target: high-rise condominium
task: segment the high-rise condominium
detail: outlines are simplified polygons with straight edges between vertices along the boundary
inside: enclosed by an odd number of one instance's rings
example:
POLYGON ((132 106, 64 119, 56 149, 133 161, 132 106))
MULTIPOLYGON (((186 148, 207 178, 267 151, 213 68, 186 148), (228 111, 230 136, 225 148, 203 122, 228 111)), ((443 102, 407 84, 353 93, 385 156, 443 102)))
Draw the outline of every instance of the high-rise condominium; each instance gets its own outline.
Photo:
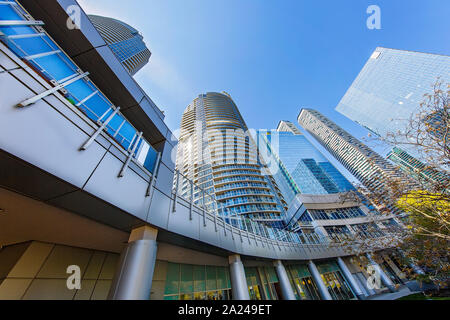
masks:
MULTIPOLYGON (((194 197, 197 201, 202 202, 202 192, 214 195, 223 209, 224 215, 244 215, 255 220, 262 220, 276 226, 282 226, 283 214, 286 204, 273 178, 268 174, 268 169, 260 161, 255 144, 241 115, 236 105, 228 94, 211 92, 198 96, 185 110, 182 117, 176 167, 179 172, 193 181, 201 187, 202 191, 194 191, 194 197)), ((186 193, 190 192, 189 185, 178 186, 186 193)))
MULTIPOLYGON (((405 128, 411 116, 416 113, 425 93, 432 93, 432 87, 439 77, 445 87, 450 81, 450 56, 440 55, 384 48, 378 47, 373 53, 336 108, 338 112, 368 129, 374 133, 383 137, 388 133, 394 133, 405 128)), ((409 153, 415 156, 415 151, 407 149, 409 153)))
POLYGON ((94 15, 89 15, 90 20, 108 45, 112 50, 116 56, 129 72, 132 76, 133 75, 148 63, 151 53, 144 43, 142 35, 135 29, 129 25, 121 21, 112 18, 94 15))
POLYGON ((314 195, 340 193, 356 189, 317 149, 316 149, 298 129, 294 124, 288 121, 280 121, 277 129, 270 131, 262 130, 258 131, 257 142, 260 153, 264 158, 270 169, 287 202, 290 203, 298 193, 305 194, 316 194, 314 195))
POLYGON ((330 120, 317 111, 310 109, 302 109, 298 117, 299 124, 306 130, 320 143, 371 192, 384 192, 386 179, 392 179, 397 178, 404 179, 403 174, 385 159, 330 120))

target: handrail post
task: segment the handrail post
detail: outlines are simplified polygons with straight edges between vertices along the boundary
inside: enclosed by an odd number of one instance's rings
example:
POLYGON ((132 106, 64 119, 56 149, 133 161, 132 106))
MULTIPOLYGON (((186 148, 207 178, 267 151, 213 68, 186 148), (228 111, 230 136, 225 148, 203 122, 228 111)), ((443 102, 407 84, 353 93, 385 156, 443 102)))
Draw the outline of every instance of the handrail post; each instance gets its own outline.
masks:
POLYGON ((203 226, 205 227, 207 226, 206 221, 206 212, 205 195, 205 191, 202 187, 202 200, 203 216, 203 226))
POLYGON ((158 152, 156 161, 153 173, 149 183, 149 185, 146 192, 146 197, 151 197, 153 193, 154 185, 156 181, 159 169, 159 167, 161 159, 161 152, 158 152))
POLYGON ((175 177, 176 181, 175 188, 174 197, 174 201, 173 205, 172 212, 176 212, 177 200, 178 191, 179 187, 180 173, 178 170, 175 170, 175 177))
POLYGON ((131 161, 138 145, 140 141, 142 138, 143 132, 140 132, 136 139, 135 143, 134 143, 133 147, 129 153, 127 160, 123 166, 121 170, 118 175, 119 179, 123 177, 126 170, 128 168, 131 161))
POLYGON ((108 124, 119 111, 121 107, 117 107, 109 117, 105 121, 96 131, 83 145, 80 149, 81 150, 87 150, 87 149, 95 140, 101 132, 105 129, 108 124))
POLYGON ((218 232, 217 222, 218 208, 217 203, 215 197, 214 197, 212 202, 214 207, 214 220, 215 228, 215 232, 218 232))
POLYGON ((240 228, 239 227, 239 232, 241 243, 243 243, 242 229, 240 228))
POLYGON ((191 197, 190 198, 190 207, 189 216, 189 220, 190 220, 194 219, 192 217, 193 206, 194 198, 194 188, 193 181, 191 180, 189 180, 190 184, 191 197))
POLYGON ((223 213, 225 209, 225 207, 223 207, 222 209, 221 207, 222 213, 222 218, 224 230, 224 236, 226 237, 227 235, 226 228, 225 215, 223 213))
POLYGON ((39 100, 44 98, 51 94, 55 93, 65 87, 89 75, 89 72, 87 72, 77 75, 72 75, 75 77, 69 78, 71 79, 63 83, 56 85, 56 86, 41 93, 18 104, 17 105, 19 108, 28 106, 35 103, 39 100))

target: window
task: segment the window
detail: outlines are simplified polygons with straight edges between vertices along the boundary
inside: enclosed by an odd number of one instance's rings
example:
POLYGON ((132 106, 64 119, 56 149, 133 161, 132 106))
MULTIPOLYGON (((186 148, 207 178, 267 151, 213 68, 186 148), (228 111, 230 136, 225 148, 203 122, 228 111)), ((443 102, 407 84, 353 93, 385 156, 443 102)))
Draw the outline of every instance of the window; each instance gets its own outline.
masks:
POLYGON ((231 284, 228 267, 180 264, 172 263, 168 263, 164 300, 232 300, 231 288, 231 284))

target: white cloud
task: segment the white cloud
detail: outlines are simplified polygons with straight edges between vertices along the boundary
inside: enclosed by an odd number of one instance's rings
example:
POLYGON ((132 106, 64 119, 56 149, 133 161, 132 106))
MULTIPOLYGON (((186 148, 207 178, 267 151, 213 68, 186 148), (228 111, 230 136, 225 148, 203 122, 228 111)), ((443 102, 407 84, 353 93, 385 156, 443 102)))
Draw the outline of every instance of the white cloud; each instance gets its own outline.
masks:
POLYGON ((170 62, 161 57, 160 55, 152 53, 149 63, 134 76, 141 83, 150 82, 155 87, 166 95, 170 96, 176 100, 185 102, 192 98, 193 89, 190 89, 189 84, 173 66, 170 62))

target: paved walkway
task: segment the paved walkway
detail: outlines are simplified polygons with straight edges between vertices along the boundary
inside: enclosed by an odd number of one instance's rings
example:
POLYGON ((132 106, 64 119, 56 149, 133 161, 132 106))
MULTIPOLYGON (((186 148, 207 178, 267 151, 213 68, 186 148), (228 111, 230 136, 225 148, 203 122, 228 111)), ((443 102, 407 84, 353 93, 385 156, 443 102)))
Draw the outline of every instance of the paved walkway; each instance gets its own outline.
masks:
POLYGON ((389 292, 390 293, 385 293, 367 298, 367 300, 394 300, 419 292, 413 291, 412 291, 406 286, 401 286, 398 291, 393 293, 389 292))

